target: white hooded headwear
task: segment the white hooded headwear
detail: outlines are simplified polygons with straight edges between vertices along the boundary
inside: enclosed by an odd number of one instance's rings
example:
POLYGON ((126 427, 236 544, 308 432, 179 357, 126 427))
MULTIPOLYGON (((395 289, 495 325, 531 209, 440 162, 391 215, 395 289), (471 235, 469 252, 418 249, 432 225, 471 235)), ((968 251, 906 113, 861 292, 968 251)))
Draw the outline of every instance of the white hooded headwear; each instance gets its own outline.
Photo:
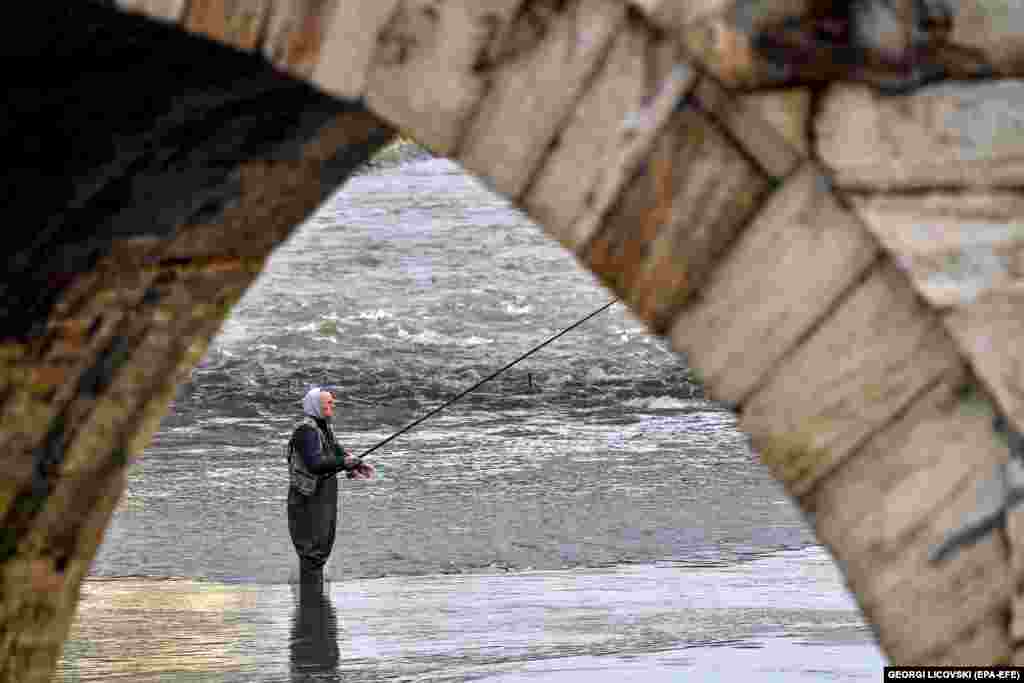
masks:
POLYGON ((307 415, 320 419, 326 419, 322 412, 322 408, 320 396, 323 390, 319 387, 313 386, 305 395, 302 402, 303 408, 303 412, 307 415))

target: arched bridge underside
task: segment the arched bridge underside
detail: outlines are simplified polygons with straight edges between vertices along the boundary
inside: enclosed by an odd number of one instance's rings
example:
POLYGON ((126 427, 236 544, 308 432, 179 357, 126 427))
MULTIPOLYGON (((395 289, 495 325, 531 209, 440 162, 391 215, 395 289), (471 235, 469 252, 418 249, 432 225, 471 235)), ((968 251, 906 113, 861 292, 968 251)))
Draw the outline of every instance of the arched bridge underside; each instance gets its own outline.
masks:
POLYGON ((734 405, 763 462, 786 487, 835 557, 887 656, 898 663, 1024 663, 1024 511, 1014 507, 1023 487, 1024 364, 1024 80, 1024 6, 1015 0, 827 2, 816 0, 125 0, 117 3, 80 0, 12 9, 3 133, 7 168, 6 266, 0 288, 0 460, 0 681, 48 681, 70 624, 82 582, 125 483, 126 464, 141 453, 181 380, 276 246, 359 164, 400 130, 478 175, 525 210, 701 372, 711 396, 734 405), (972 515, 982 523, 966 542, 935 558, 937 545, 972 515))

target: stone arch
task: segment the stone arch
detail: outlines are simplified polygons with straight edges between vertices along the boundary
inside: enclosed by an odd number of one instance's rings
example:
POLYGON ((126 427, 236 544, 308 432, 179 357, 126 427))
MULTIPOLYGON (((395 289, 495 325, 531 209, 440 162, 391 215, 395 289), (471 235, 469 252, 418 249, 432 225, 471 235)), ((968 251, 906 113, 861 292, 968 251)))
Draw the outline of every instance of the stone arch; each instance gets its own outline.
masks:
POLYGON ((1024 425, 1021 284, 1024 135, 1014 106, 1024 71, 1024 16, 1013 2, 964 2, 955 13, 939 2, 861 3, 788 2, 690 3, 653 0, 362 0, 358 1, 82 0, 64 7, 28 10, 10 64, 26 73, 40 56, 47 68, 17 89, 5 134, 15 170, 8 211, 17 220, 2 288, 0 439, 5 448, 0 510, 0 680, 48 680, 73 614, 79 587, 124 486, 124 469, 153 432, 178 379, 190 368, 276 244, 362 161, 400 130, 467 168, 528 213, 702 372, 711 395, 734 406, 763 461, 797 501, 836 558, 888 657, 899 663, 1019 662, 1020 511, 1009 510, 994 531, 936 562, 928 554, 980 503, 974 487, 1011 468, 1024 425), (49 209, 38 209, 40 187, 50 191, 49 209))

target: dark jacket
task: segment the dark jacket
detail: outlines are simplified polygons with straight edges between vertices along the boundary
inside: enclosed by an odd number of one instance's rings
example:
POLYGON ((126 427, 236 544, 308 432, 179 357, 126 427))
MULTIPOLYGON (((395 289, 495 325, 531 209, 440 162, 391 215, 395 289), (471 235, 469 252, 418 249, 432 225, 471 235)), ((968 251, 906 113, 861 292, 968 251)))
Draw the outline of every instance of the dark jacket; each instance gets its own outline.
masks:
POLYGON ((312 474, 320 476, 327 476, 332 475, 344 469, 344 462, 345 452, 335 439, 332 431, 327 427, 326 422, 318 418, 310 417, 295 430, 292 439, 292 447, 294 452, 298 454, 305 469, 312 474), (312 422, 316 423, 317 427, 313 426, 312 422))

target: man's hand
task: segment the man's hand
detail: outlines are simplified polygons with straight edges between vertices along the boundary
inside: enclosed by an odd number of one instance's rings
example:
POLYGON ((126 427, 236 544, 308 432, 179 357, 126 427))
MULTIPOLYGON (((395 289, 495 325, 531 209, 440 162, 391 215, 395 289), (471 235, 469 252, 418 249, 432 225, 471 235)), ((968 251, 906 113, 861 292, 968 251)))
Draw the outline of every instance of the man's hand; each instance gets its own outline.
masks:
POLYGON ((350 479, 355 479, 366 480, 373 479, 375 475, 375 468, 370 464, 363 461, 362 458, 355 458, 358 462, 351 468, 347 470, 346 476, 350 479))
POLYGON ((357 464, 358 458, 338 444, 334 444, 334 455, 343 469, 347 470, 356 464, 357 464))
POLYGON ((353 455, 344 449, 339 445, 335 445, 335 453, 339 460, 349 479, 372 479, 375 474, 375 468, 370 464, 363 462, 361 457, 353 455))

